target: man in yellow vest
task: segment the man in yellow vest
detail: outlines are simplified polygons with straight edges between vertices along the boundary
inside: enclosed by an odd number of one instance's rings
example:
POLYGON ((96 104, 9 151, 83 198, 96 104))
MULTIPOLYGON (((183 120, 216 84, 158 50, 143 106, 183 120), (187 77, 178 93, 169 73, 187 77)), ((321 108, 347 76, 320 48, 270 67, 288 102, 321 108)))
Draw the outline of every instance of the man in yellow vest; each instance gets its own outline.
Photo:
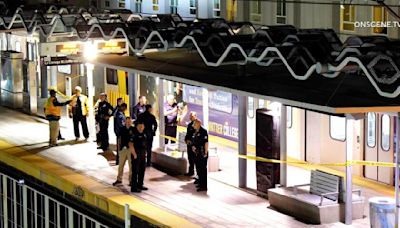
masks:
POLYGON ((71 98, 71 102, 69 108, 69 117, 73 119, 74 133, 77 141, 80 137, 79 126, 79 122, 81 123, 83 134, 86 140, 89 138, 89 133, 87 123, 87 118, 89 111, 88 101, 88 97, 82 94, 81 95, 82 89, 80 86, 76 86, 75 89, 75 93, 71 98))
POLYGON ((59 134, 59 122, 61 115, 61 106, 65 106, 71 102, 69 101, 62 103, 58 102, 56 96, 56 91, 53 87, 50 90, 50 97, 48 98, 44 108, 45 108, 45 114, 46 118, 49 122, 49 126, 50 138, 49 145, 50 147, 55 146, 57 146, 57 138, 59 134))

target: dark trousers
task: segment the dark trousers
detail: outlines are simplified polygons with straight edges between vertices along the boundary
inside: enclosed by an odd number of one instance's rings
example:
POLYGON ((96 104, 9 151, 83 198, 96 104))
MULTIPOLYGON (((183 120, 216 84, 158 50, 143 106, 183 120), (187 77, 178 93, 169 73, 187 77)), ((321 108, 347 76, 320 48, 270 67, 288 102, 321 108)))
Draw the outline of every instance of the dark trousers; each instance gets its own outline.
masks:
POLYGON ((59 129, 58 138, 57 136, 58 140, 62 139, 62 136, 60 131, 59 129))
POLYGON ((136 189, 140 189, 143 185, 146 166, 145 153, 147 152, 143 151, 141 152, 136 150, 137 154, 138 154, 137 159, 134 159, 132 155, 131 159, 132 165, 132 172, 131 187, 131 191, 135 190, 136 189))
POLYGON ((100 130, 99 132, 100 144, 101 142, 100 146, 103 151, 106 151, 108 149, 109 145, 109 138, 108 131, 109 121, 104 119, 103 119, 99 121, 99 126, 100 130))
POLYGON ((151 164, 152 149, 153 141, 153 136, 152 132, 146 134, 147 138, 146 136, 147 141, 146 143, 147 149, 146 147, 147 151, 147 159, 146 157, 147 162, 147 166, 150 166, 151 164))
MULTIPOLYGON (((165 128, 165 135, 171 137, 176 138, 177 132, 177 126, 170 126, 166 125, 165 128)), ((170 139, 165 139, 165 144, 167 144, 169 140, 170 139)), ((171 143, 175 143, 175 142, 171 140, 171 143)))
POLYGON ((207 167, 208 157, 200 156, 202 155, 197 155, 195 161, 196 159, 196 170, 198 175, 199 185, 200 188, 207 188, 207 167))
POLYGON ((88 128, 87 123, 86 116, 73 116, 73 120, 74 132, 76 138, 79 138, 80 136, 79 126, 79 122, 81 123, 83 135, 86 138, 90 137, 89 136, 88 128))
POLYGON ((193 174, 194 174, 195 158, 195 154, 192 149, 192 146, 189 146, 188 144, 187 148, 188 160, 189 164, 189 168, 188 173, 193 174))

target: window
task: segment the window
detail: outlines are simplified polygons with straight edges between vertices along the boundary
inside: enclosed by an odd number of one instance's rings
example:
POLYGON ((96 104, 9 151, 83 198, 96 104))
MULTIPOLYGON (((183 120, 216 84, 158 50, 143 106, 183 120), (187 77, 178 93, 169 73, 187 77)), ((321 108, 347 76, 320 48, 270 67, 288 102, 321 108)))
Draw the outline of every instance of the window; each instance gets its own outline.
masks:
POLYGON ((262 99, 258 99, 258 108, 264 108, 265 106, 265 101, 262 99))
POLYGON ((257 1, 251 1, 250 4, 250 21, 260 22, 261 20, 261 2, 259 0, 257 1))
POLYGON ((21 45, 19 41, 16 41, 15 44, 15 51, 20 52, 21 52, 21 45))
POLYGON ((137 13, 141 13, 142 11, 142 0, 135 0, 135 8, 137 13))
MULTIPOLYGON (((373 6, 373 21, 375 22, 379 22, 384 23, 382 22, 387 22, 388 17, 387 12, 385 8, 381 6, 373 6)), ((374 33, 383 34, 387 34, 387 27, 373 27, 373 31, 374 33)))
POLYGON ((105 7, 110 7, 110 2, 109 1, 105 1, 105 7))
POLYGON ((286 24, 286 0, 277 0, 277 7, 276 22, 279 24, 286 24))
POLYGON ((190 8, 190 14, 195 15, 197 14, 197 0, 190 0, 190 5, 189 10, 190 8))
POLYGON ((154 11, 158 11, 159 9, 159 0, 152 0, 153 8, 152 6, 153 10, 154 11))
POLYGON ((346 137, 346 120, 344 117, 330 116, 330 135, 333 139, 341 141, 345 141, 346 137))
POLYGON ((381 116, 381 146, 384 151, 389 151, 390 147, 390 119, 389 115, 385 114, 381 116))
POLYGON ((220 0, 214 0, 213 9, 213 17, 216 18, 220 17, 221 16, 220 9, 220 0))
POLYGON ((350 31, 354 31, 355 29, 354 22, 355 24, 355 6, 349 5, 341 5, 341 29, 343 30, 350 31))
POLYGON ((291 106, 286 106, 287 116, 287 128, 291 128, 292 126, 292 114, 293 110, 291 106))
POLYGON ((118 85, 118 79, 117 70, 112 69, 108 68, 106 68, 106 79, 108 84, 117 85, 118 85))
POLYGON ((119 8, 125 8, 125 1, 124 0, 120 0, 119 3, 119 8))
POLYGON ((254 118, 255 109, 254 106, 254 98, 252 97, 248 97, 248 112, 247 114, 249 118, 254 118))
POLYGON ((376 114, 374 113, 368 113, 367 116, 367 143, 368 147, 372 147, 371 148, 375 147, 376 143, 376 114))
POLYGON ((177 14, 178 2, 178 0, 170 0, 170 10, 171 14, 177 14))

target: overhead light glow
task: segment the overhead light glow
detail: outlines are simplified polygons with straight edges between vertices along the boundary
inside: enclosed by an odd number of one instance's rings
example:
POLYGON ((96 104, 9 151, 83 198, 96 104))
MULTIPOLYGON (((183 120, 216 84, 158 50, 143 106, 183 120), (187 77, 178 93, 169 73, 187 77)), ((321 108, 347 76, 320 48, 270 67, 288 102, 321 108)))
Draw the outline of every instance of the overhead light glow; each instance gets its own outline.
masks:
POLYGON ((93 42, 87 41, 86 43, 85 41, 84 52, 84 57, 85 59, 90 61, 96 59, 97 55, 97 47, 93 42))

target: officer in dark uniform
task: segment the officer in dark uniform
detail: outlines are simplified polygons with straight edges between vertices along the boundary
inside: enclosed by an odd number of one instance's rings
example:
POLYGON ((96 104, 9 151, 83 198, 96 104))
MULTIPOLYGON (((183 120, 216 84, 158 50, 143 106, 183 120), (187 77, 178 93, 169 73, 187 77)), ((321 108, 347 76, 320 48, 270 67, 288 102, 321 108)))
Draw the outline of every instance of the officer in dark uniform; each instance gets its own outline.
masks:
POLYGON ((186 135, 185 137, 185 141, 187 145, 187 153, 188 157, 189 167, 188 173, 185 174, 185 176, 193 176, 194 174, 195 159, 195 155, 193 151, 192 150, 192 137, 195 130, 193 127, 193 124, 196 119, 197 119, 197 115, 196 112, 191 112, 189 117, 191 122, 188 124, 187 129, 186 135))
POLYGON ((208 151, 208 134, 206 130, 201 126, 201 121, 199 120, 195 120, 193 124, 193 126, 195 130, 192 137, 192 149, 196 156, 195 158, 196 170, 197 170, 199 179, 198 180, 198 186, 197 190, 198 192, 203 191, 207 191, 207 173, 208 151))
POLYGON ((109 137, 108 133, 109 119, 112 115, 113 111, 113 107, 111 105, 107 100, 107 96, 105 93, 101 93, 99 97, 100 99, 100 103, 99 101, 96 116, 96 120, 99 124, 100 131, 99 132, 99 137, 100 145, 99 149, 101 149, 104 151, 108 150, 109 144, 109 137))
POLYGON ((129 145, 132 155, 131 162, 132 160, 132 173, 131 188, 131 192, 140 192, 143 190, 149 190, 143 184, 145 172, 146 164, 146 141, 147 141, 145 132, 144 131, 145 127, 143 122, 137 121, 135 123, 135 128, 133 132, 131 137, 131 141, 129 145))
POLYGON ((143 122, 145 127, 144 131, 146 135, 147 143, 147 164, 146 162, 147 167, 151 167, 151 157, 152 153, 153 137, 154 137, 157 130, 158 126, 156 119, 156 118, 152 113, 152 105, 148 104, 146 106, 145 104, 146 111, 138 116, 138 122, 143 122))

